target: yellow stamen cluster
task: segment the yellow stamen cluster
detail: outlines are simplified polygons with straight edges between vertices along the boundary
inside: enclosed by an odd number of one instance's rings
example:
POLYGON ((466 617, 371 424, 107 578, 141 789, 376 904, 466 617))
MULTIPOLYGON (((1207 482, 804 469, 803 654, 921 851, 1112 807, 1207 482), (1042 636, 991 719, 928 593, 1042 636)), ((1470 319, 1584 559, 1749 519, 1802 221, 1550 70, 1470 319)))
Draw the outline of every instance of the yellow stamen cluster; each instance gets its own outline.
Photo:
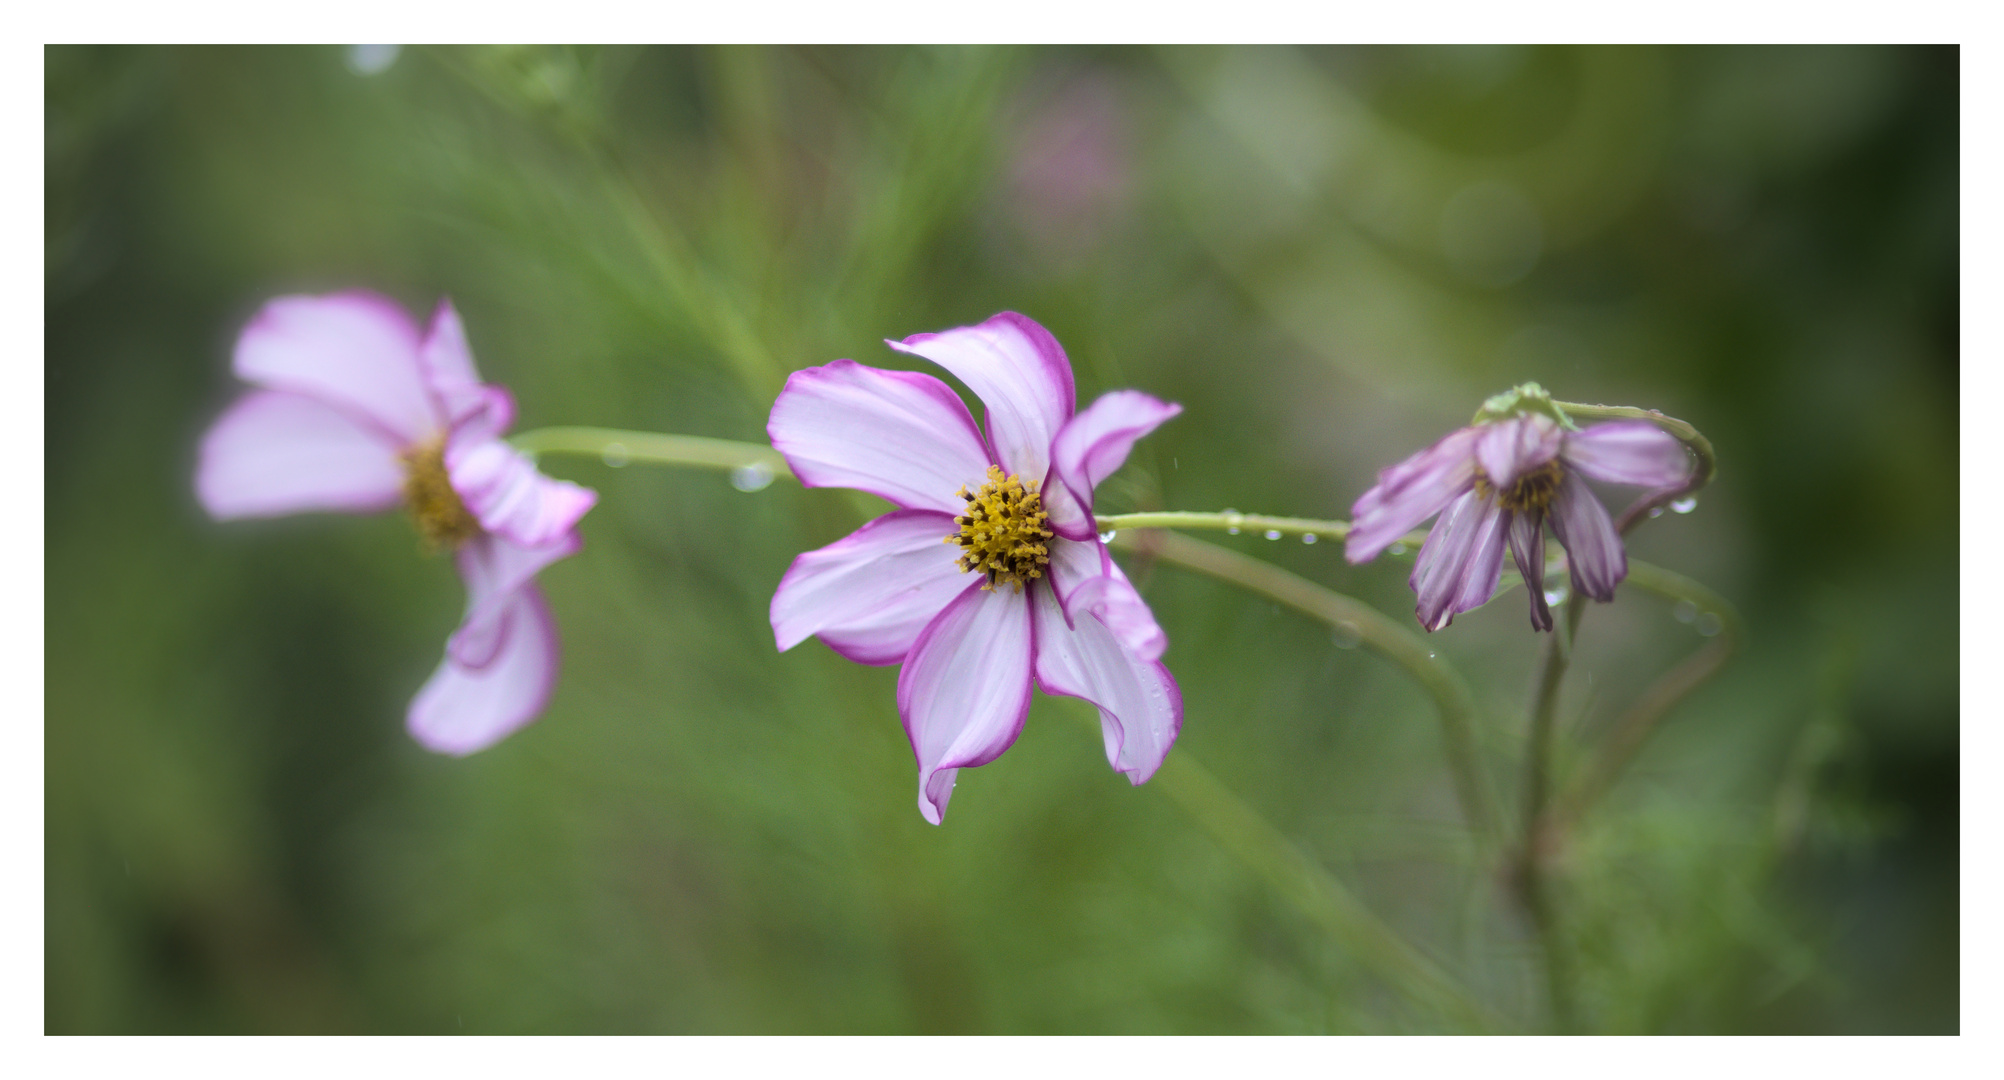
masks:
POLYGON ((481 532, 477 520, 469 513, 452 485, 443 460, 444 439, 439 437, 405 451, 402 455, 406 470, 402 495, 427 546, 432 549, 453 549, 481 532))
POLYGON ((963 572, 983 572, 988 578, 982 589, 991 591, 999 583, 1014 583, 1020 593, 1025 582, 1040 577, 1050 560, 1046 542, 1053 537, 1035 480, 1026 485, 1015 475, 1004 476, 999 466, 988 467, 988 481, 972 494, 965 486, 956 494, 967 502, 966 512, 954 519, 960 530, 944 539, 963 548, 958 563, 963 572))
POLYGON ((1494 492, 1501 508, 1515 512, 1530 510, 1542 511, 1548 507, 1563 477, 1563 472, 1558 462, 1554 460, 1521 476, 1507 489, 1499 491, 1493 488, 1487 476, 1478 472, 1476 488, 1479 495, 1486 496, 1494 492))

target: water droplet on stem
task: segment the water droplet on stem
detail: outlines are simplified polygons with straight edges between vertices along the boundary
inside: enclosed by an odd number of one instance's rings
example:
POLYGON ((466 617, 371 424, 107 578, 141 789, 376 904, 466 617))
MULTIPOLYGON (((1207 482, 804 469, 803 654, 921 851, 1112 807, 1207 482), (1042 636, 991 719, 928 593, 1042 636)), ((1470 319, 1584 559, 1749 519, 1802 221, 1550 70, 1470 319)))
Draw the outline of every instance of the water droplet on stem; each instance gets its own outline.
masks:
POLYGON ((772 470, 764 463, 753 463, 737 467, 732 470, 730 478, 733 487, 742 492, 756 492, 770 485, 774 477, 772 470))
POLYGON ((621 443, 614 442, 606 444, 602 451, 602 457, 604 464, 611 468, 622 468, 630 463, 631 458, 626 447, 621 443))
POLYGON ((1280 530, 1276 529, 1270 529, 1265 531, 1264 535, 1267 540, 1277 540, 1281 538, 1282 534, 1280 530))
POLYGON ((1670 502, 1670 509, 1679 514, 1688 514, 1695 510, 1699 502, 1694 496, 1670 502))
POLYGON ((1313 544, 1317 542, 1319 538, 1314 532, 1303 533, 1302 540, 1303 544, 1313 544))
POLYGON ((1363 637, 1361 628, 1351 622, 1343 621, 1334 624, 1331 634, 1333 644, 1340 649, 1353 649, 1361 643, 1363 637))

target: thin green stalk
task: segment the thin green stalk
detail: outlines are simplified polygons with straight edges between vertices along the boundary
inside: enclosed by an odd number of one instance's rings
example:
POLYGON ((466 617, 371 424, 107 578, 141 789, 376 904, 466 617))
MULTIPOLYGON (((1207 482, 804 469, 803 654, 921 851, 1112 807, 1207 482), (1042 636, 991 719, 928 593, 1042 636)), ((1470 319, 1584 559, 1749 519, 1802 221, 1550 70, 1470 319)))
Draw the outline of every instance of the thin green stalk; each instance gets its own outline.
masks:
POLYGON ((1612 725, 1577 778, 1552 805, 1543 831, 1555 845, 1610 788, 1671 708, 1714 674, 1733 656, 1743 637, 1743 627, 1734 606, 1717 593, 1690 578, 1639 560, 1630 559, 1627 583, 1672 600, 1691 605, 1694 621, 1712 617, 1718 621, 1715 635, 1671 671, 1660 677, 1612 725))
POLYGON ((1562 1033, 1573 1029, 1572 977, 1569 952, 1559 929, 1556 902, 1544 869, 1550 853, 1546 828, 1552 746, 1555 732, 1558 695, 1585 607, 1577 596, 1567 604, 1563 633, 1553 632, 1543 652, 1540 674, 1531 712, 1531 724, 1525 755, 1523 834, 1516 861, 1517 881, 1543 947, 1548 1002, 1554 1027, 1562 1033))
POLYGON ((731 470, 764 469, 768 477, 792 477, 783 457, 768 446, 730 440, 593 427, 570 426, 543 428, 517 434, 509 440, 516 448, 535 454, 564 453, 594 456, 616 465, 632 462, 670 466, 691 466, 731 470))
POLYGON ((1148 528, 1207 529, 1236 533, 1244 531, 1308 536, 1338 540, 1346 539, 1351 527, 1346 521, 1267 516, 1229 512, 1169 512, 1128 513, 1097 518, 1100 530, 1148 528))
MULTIPOLYGON (((1334 592, 1262 560, 1171 532, 1152 532, 1140 537, 1128 532, 1115 537, 1115 545, 1202 572, 1293 607, 1358 640, 1411 675, 1433 699, 1440 715, 1449 766, 1463 813, 1478 841, 1486 844, 1494 838, 1496 817, 1491 789, 1475 751, 1473 698, 1461 678, 1414 634, 1364 603, 1334 592)), ((1110 519, 1099 520, 1104 528, 1110 519)))
POLYGON ((1499 1021, 1448 973, 1369 910, 1356 896, 1200 765, 1184 750, 1171 755, 1151 781, 1272 887, 1341 942, 1351 954, 1408 997, 1479 1031, 1496 1031, 1499 1021))

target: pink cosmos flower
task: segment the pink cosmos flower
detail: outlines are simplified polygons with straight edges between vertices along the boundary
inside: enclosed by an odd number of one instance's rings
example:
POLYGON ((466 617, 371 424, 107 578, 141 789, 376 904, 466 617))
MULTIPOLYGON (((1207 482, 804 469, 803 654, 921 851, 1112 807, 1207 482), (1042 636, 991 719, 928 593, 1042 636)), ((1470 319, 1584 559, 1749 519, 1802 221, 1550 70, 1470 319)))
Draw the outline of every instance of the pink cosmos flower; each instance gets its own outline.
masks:
POLYGON ((456 310, 443 300, 424 334, 396 303, 373 293, 354 291, 319 297, 288 295, 268 302, 237 339, 233 371, 253 386, 214 423, 203 439, 195 488, 204 507, 218 520, 318 511, 373 513, 406 504, 429 545, 451 548, 470 597, 464 618, 447 643, 445 659, 411 702, 406 723, 415 740, 434 751, 462 755, 487 747, 536 717, 546 705, 558 668, 558 639, 545 601, 533 578, 541 568, 580 549, 575 524, 597 499, 594 491, 541 475, 529 459, 499 438, 514 419, 514 400, 504 388, 480 383, 456 310))
POLYGON ((1379 474, 1379 482, 1356 501, 1345 556, 1352 564, 1368 561, 1433 514, 1442 514, 1419 553, 1410 582, 1418 597, 1416 617, 1431 632, 1449 625, 1454 615, 1481 606, 1493 596, 1499 582, 1506 543, 1527 586, 1533 629, 1550 631, 1554 623, 1543 591, 1545 523, 1566 551, 1574 591, 1604 603, 1628 573, 1624 545, 1605 508, 1586 485, 1586 479, 1658 489, 1678 488, 1689 480, 1693 464, 1678 439, 1647 421, 1614 420, 1578 430, 1535 384, 1528 384, 1486 402, 1476 422, 1379 474))
POLYGON ((985 437, 956 393, 936 377, 839 361, 793 373, 772 409, 767 433, 803 485, 852 487, 883 497, 899 507, 832 545, 798 556, 778 586, 769 611, 777 645, 784 652, 812 634, 850 660, 874 665, 902 664, 895 700, 919 764, 919 809, 929 822, 940 823, 960 769, 992 762, 1016 740, 1028 712, 1032 681, 1049 694, 1084 698, 1099 708, 1108 761, 1138 785, 1154 775, 1181 729, 1180 688, 1160 660, 1167 638, 1096 534, 1092 495, 1097 484, 1124 462, 1133 444, 1182 409, 1135 391, 1111 391, 1076 416, 1073 377, 1066 354, 1043 326, 1007 311, 983 323, 886 344, 940 365, 973 390, 987 406, 985 437))

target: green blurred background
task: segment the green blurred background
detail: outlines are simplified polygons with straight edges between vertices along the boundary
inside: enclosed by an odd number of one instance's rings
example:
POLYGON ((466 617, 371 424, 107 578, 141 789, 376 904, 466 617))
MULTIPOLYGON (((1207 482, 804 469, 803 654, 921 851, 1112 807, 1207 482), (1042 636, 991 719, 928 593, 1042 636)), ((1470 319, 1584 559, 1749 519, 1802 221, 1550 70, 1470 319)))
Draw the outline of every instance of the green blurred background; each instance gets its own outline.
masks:
MULTIPOLYGON (((421 752, 400 725, 461 610, 461 585, 399 515, 210 523, 190 490, 196 440, 236 392, 227 357, 242 322, 271 295, 370 286, 423 313, 443 294, 458 303, 485 376, 514 388, 524 428, 577 422, 756 440, 786 372, 841 357, 912 368, 880 341, 1024 311, 1068 347, 1082 398, 1129 385, 1186 405, 1102 491, 1101 512, 1164 508, 1342 517, 1376 472, 1465 421, 1483 396, 1534 378, 1565 399, 1661 407, 1711 436, 1722 470, 1694 513, 1647 522, 1631 549, 1733 598, 1749 627, 1744 653, 1675 711, 1560 864, 1561 919, 1578 957, 1581 1024, 1607 1032, 1956 1031, 1958 1023, 1958 55, 1954 49, 1377 49, 601 48, 363 51, 321 48, 46 50, 46 1019, 48 1032, 1407 1032, 1457 1027, 1396 994, 1153 787, 1129 788, 1076 708, 1040 698, 1015 749, 963 778, 944 827, 922 822, 889 669, 851 666, 816 642, 776 655, 765 610, 788 560, 864 521, 870 501, 781 482, 746 494, 721 474, 548 457, 543 468, 600 490, 581 554, 542 575, 565 639, 563 680, 540 722, 464 761, 421 752)), ((1189 714, 1176 753, 1202 764, 1517 1027, 1542 1025, 1535 939, 1459 825, 1429 701, 1395 669, 1305 618, 1206 577, 1125 558, 1167 632, 1189 714)), ((1589 614, 1562 712, 1570 745, 1590 746, 1611 715, 1701 640, 1662 601, 1633 589, 1589 614)), ((1474 684, 1494 775, 1515 784, 1537 646, 1514 590, 1430 639, 1474 684)), ((1406 564, 1345 565, 1338 544, 1210 536, 1409 619, 1406 564)))

